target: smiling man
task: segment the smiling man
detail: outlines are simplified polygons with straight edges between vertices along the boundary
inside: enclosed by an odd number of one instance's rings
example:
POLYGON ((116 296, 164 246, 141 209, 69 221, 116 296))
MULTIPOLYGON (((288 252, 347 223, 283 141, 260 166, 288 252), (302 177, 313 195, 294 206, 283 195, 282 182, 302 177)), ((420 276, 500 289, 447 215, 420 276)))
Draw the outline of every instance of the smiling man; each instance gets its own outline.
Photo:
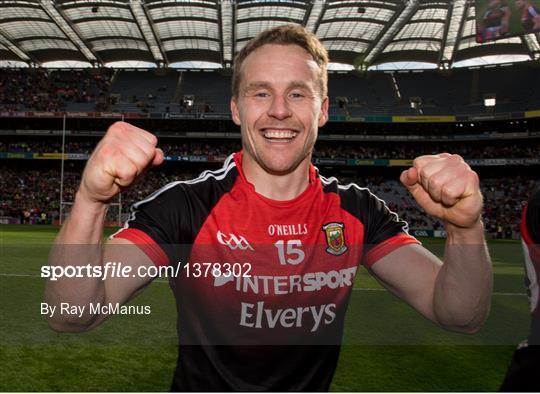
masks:
MULTIPOLYGON (((354 184, 340 185, 335 178, 324 179, 310 163, 318 129, 328 121, 327 52, 315 36, 301 27, 288 25, 264 31, 242 49, 235 59, 231 108, 233 121, 241 127, 243 150, 230 156, 220 171, 207 171, 194 181, 170 183, 133 207, 129 221, 94 256, 93 265, 102 265, 107 261, 121 261, 134 269, 182 264, 182 271, 169 281, 177 302, 180 349, 172 390, 219 391, 235 390, 310 391, 328 390, 337 364, 346 310, 358 264, 362 264, 392 292, 436 324, 455 331, 476 332, 488 315, 492 282, 491 264, 485 245, 481 218, 482 200, 477 176, 460 157, 448 154, 418 157, 400 179, 427 213, 443 220, 448 234, 444 264, 407 233, 407 225, 376 196, 354 184)), ((124 123, 113 124, 88 161, 70 218, 62 228, 51 256, 51 265, 71 265, 68 253, 62 252, 66 244, 99 244, 107 205, 118 192, 132 184, 150 166, 160 164, 164 158, 154 135, 124 123)), ((153 278, 135 276, 126 278, 60 278, 47 284, 48 304, 125 303, 153 278)), ((79 317, 53 315, 49 320, 51 327, 60 331, 82 331, 101 323, 108 315, 87 313, 79 317)))

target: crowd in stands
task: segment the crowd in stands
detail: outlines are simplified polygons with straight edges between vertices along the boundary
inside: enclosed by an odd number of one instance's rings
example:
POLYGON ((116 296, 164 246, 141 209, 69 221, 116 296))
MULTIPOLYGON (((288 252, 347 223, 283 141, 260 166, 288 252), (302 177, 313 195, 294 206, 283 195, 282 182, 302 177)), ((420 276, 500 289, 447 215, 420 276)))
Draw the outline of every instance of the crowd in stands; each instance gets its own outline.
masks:
MULTIPOLYGON (((424 142, 420 143, 382 142, 346 142, 318 142, 315 148, 314 158, 337 159, 411 159, 420 155, 433 154, 447 151, 458 154, 467 159, 522 158, 537 158, 540 151, 540 140, 533 139, 520 142, 495 141, 471 144, 467 142, 453 143, 449 144, 424 142)), ((167 156, 201 156, 222 157, 240 149, 240 140, 228 141, 183 142, 179 140, 172 142, 168 140, 162 140, 159 145, 167 156)), ((12 141, 0 142, 0 152, 58 153, 62 151, 61 141, 42 140, 12 141)), ((66 141, 65 148, 65 153, 91 153, 98 141, 97 139, 82 141, 66 141)))
POLYGON ((5 69, 0 70, 0 111, 25 111, 29 110, 53 112, 64 111, 69 103, 92 103, 91 110, 102 110, 106 108, 111 81, 112 71, 106 69, 97 71, 89 69, 62 71, 52 71, 40 68, 25 71, 5 69))
POLYGON ((362 142, 332 143, 326 142, 317 144, 314 153, 314 157, 321 158, 384 159, 410 159, 418 156, 443 152, 449 152, 458 154, 467 159, 517 158, 537 158, 540 150, 540 140, 532 140, 521 143, 508 143, 488 142, 480 143, 476 140, 474 144, 467 142, 454 143, 406 142, 362 142))
MULTIPOLYGON (((229 114, 231 76, 220 71, 208 72, 182 71, 182 78, 176 69, 133 71, 119 70, 118 79, 112 80, 113 69, 86 69, 59 71, 51 71, 42 68, 13 70, 0 68, 0 110, 64 111, 70 102, 87 103, 96 103, 96 107, 87 111, 111 110, 120 112, 159 113, 196 113, 204 117, 205 113, 229 114)), ((527 111, 540 107, 540 92, 533 87, 539 84, 538 70, 531 61, 503 68, 461 69, 442 72, 434 70, 415 73, 399 72, 393 73, 370 72, 360 75, 353 73, 329 73, 329 92, 330 114, 335 115, 364 116, 375 115, 440 115, 527 111), (484 94, 496 95, 498 105, 494 108, 484 107, 484 94)))
MULTIPOLYGON (((22 171, 4 165, 0 167, 0 217, 15 217, 21 223, 51 223, 58 219, 60 191, 60 170, 32 170, 22 171)), ((538 179, 517 176, 499 179, 493 178, 482 179, 482 189, 484 196, 484 222, 486 230, 492 238, 517 238, 519 233, 519 222, 522 208, 529 192, 538 179)), ((354 182, 364 187, 368 187, 373 193, 387 202, 388 207, 409 223, 409 228, 417 230, 444 230, 443 226, 438 220, 425 215, 404 187, 395 180, 379 176, 380 177, 356 178, 339 177, 341 182, 346 183, 354 182)), ((145 198, 152 192, 172 181, 193 179, 197 174, 186 172, 154 170, 137 184, 122 194, 122 217, 125 221, 130 205, 145 198)), ((80 177, 80 170, 71 169, 64 172, 63 202, 73 202, 80 177)), ((118 216, 118 207, 109 209, 108 220, 116 223, 118 216)), ((64 205, 63 209, 69 212, 69 205, 64 205)))

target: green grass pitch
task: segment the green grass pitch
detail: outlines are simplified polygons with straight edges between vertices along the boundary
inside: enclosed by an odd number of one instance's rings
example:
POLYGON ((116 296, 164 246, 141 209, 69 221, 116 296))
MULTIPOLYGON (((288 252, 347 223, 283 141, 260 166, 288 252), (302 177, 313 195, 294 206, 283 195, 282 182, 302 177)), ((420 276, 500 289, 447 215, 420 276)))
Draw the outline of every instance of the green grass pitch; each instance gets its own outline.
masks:
MULTIPOLYGON (((59 228, 50 226, 0 226, 0 391, 168 391, 176 360, 175 311, 174 301, 168 285, 163 282, 154 282, 132 303, 152 305, 152 314, 145 316, 115 316, 92 332, 81 334, 60 334, 52 332, 39 312, 39 304, 43 298, 45 280, 39 277, 39 267, 46 262, 48 248, 59 228)), ((489 244, 494 263, 495 285, 491 314, 484 328, 474 336, 449 333, 433 325, 386 291, 362 269, 358 277, 348 311, 344 342, 337 371, 331 389, 335 391, 497 391, 509 363, 516 344, 526 337, 529 325, 528 304, 524 289, 521 246, 517 241, 493 241, 489 244)), ((438 255, 442 254, 443 240, 424 239, 424 245, 438 255)))

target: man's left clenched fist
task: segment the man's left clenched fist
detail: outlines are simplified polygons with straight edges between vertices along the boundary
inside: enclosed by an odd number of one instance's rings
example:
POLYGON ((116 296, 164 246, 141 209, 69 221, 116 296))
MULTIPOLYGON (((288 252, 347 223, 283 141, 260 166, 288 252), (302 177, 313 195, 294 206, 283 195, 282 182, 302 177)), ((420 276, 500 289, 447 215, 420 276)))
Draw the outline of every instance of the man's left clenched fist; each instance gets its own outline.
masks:
POLYGON ((469 228, 474 226, 480 219, 483 203, 483 199, 480 189, 478 176, 460 156, 443 153, 442 154, 421 156, 415 159, 411 168, 402 172, 400 180, 407 188, 421 207, 430 215, 459 227, 469 228))

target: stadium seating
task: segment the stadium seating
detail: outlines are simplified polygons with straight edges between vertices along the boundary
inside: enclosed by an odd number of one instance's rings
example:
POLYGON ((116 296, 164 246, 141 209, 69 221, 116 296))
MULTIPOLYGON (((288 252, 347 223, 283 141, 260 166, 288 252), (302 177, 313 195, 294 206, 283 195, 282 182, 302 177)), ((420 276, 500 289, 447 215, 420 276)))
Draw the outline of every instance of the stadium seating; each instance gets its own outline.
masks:
MULTIPOLYGON (((223 72, 214 70, 182 71, 171 69, 134 70, 88 69, 65 71, 40 69, 20 70, 0 69, 0 110, 22 111, 27 110, 50 111, 82 111, 107 110, 125 112, 162 114, 180 112, 229 114, 231 77, 223 72), (194 101, 189 106, 184 103, 186 96, 194 101)), ((540 74, 538 65, 534 62, 466 69, 380 72, 329 72, 329 81, 330 114, 335 115, 357 116, 398 115, 455 115, 521 112, 540 108, 540 74), (485 108, 484 100, 485 95, 494 95, 497 100, 495 108, 485 108), (410 99, 419 100, 418 109, 411 108, 410 99)))
MULTIPOLYGON (((493 164, 498 167, 497 160, 538 159, 540 141, 536 135, 539 125, 536 118, 512 120, 523 116, 523 111, 540 108, 540 76, 538 66, 531 62, 516 65, 465 69, 386 72, 330 72, 329 77, 330 114, 343 116, 444 115, 469 115, 501 112, 514 113, 504 122, 405 123, 331 122, 323 128, 313 156, 323 172, 326 166, 336 166, 336 160, 409 160, 420 155, 450 151, 470 160, 495 159, 493 164), (487 109, 483 103, 484 94, 494 94, 498 100, 495 109, 487 109), (341 140, 337 136, 364 135, 364 140, 341 140), (419 101, 419 109, 410 108, 411 97, 419 101), (510 133, 511 139, 494 137, 494 133, 510 133), (381 141, 385 136, 397 136, 391 141, 381 141), (469 135, 461 141, 454 138, 459 135, 469 135)), ((0 74, 0 111, 77 112, 109 111, 147 115, 151 118, 138 125, 160 135, 160 146, 168 157, 169 170, 157 172, 136 187, 123 194, 123 214, 127 207, 171 180, 188 179, 240 148, 240 139, 204 139, 207 132, 238 133, 238 129, 230 120, 194 119, 170 121, 164 114, 229 114, 231 76, 221 71, 187 71, 160 69, 142 70, 84 69, 79 70, 1 69, 0 74), (199 157, 204 167, 195 169, 191 158, 199 157)), ((0 161, 0 216, 13 218, 20 222, 36 222, 40 212, 46 212, 49 221, 58 219, 60 175, 58 161, 23 160, 25 169, 19 168, 20 159, 0 161)), ((509 176, 499 177, 493 172, 481 179, 485 202, 485 223, 487 232, 494 238, 517 238, 520 209, 533 182, 538 180, 537 171, 513 160, 510 164, 525 170, 522 177, 509 176)), ((61 138, 57 138, 60 124, 35 117, 6 117, 0 129, 3 133, 0 149, 1 157, 27 157, 62 152, 61 138), (53 137, 40 139, 40 129, 53 137), (17 132, 21 130, 32 130, 25 136, 17 132)), ((426 217, 389 169, 369 168, 379 174, 374 177, 360 175, 361 166, 350 166, 337 169, 343 182, 353 182, 369 187, 416 230, 440 230, 444 228, 437 220, 426 217)), ((64 180, 63 201, 72 202, 84 161, 94 148, 99 136, 113 120, 104 118, 87 123, 76 121, 69 123, 75 134, 67 139, 64 152, 78 155, 76 160, 68 160, 64 180), (79 128, 95 137, 76 136, 79 128)))
POLYGON ((157 70, 145 71, 123 70, 118 72, 115 77, 111 92, 111 110, 122 112, 167 112, 166 108, 171 106, 175 98, 175 94, 179 80, 181 74, 173 70, 157 70))
MULTIPOLYGON (((45 212, 50 222, 58 220, 60 189, 60 170, 44 168, 19 171, 12 165, 0 165, 0 217, 11 217, 21 222, 38 223, 41 212, 45 212), (25 219, 25 212, 29 213, 25 219)), ((519 231, 519 221, 523 204, 527 198, 527 194, 537 179, 528 176, 509 178, 490 178, 482 179, 482 189, 485 198, 484 221, 486 232, 493 238, 517 238, 519 231)), ((346 184, 352 182, 368 188, 376 195, 386 201, 389 208, 399 214, 401 218, 407 221, 411 229, 420 230, 443 230, 443 225, 437 220, 425 215, 411 196, 394 178, 380 176, 376 177, 362 177, 338 176, 341 182, 346 184)), ((130 205, 145 198, 155 190, 172 181, 192 179, 199 173, 183 170, 167 169, 153 172, 135 186, 122 194, 123 216, 125 220, 130 205)), ((82 168, 74 168, 64 172, 64 180, 63 201, 73 202, 82 168)), ((112 209, 108 218, 111 222, 116 220, 117 211, 112 209)))
MULTIPOLYGON (((445 151, 450 151, 460 155, 466 159, 501 159, 524 158, 537 158, 540 150, 540 141, 534 140, 517 140, 510 143, 506 141, 482 141, 472 145, 468 142, 441 143, 437 142, 424 142, 420 144, 416 142, 407 142, 395 144, 390 144, 383 142, 351 142, 345 145, 337 141, 321 141, 317 143, 313 158, 336 159, 408 159, 427 154, 434 154, 445 151)), ((240 141, 226 142, 217 140, 204 142, 196 141, 175 141, 169 138, 160 140, 160 146, 167 155, 189 156, 190 155, 223 156, 240 149, 240 141)), ((39 141, 6 137, 4 142, 0 142, 0 152, 58 153, 62 151, 61 141, 39 141)), ((65 147, 65 153, 90 153, 97 143, 96 139, 79 139, 75 141, 67 141, 65 147)))

